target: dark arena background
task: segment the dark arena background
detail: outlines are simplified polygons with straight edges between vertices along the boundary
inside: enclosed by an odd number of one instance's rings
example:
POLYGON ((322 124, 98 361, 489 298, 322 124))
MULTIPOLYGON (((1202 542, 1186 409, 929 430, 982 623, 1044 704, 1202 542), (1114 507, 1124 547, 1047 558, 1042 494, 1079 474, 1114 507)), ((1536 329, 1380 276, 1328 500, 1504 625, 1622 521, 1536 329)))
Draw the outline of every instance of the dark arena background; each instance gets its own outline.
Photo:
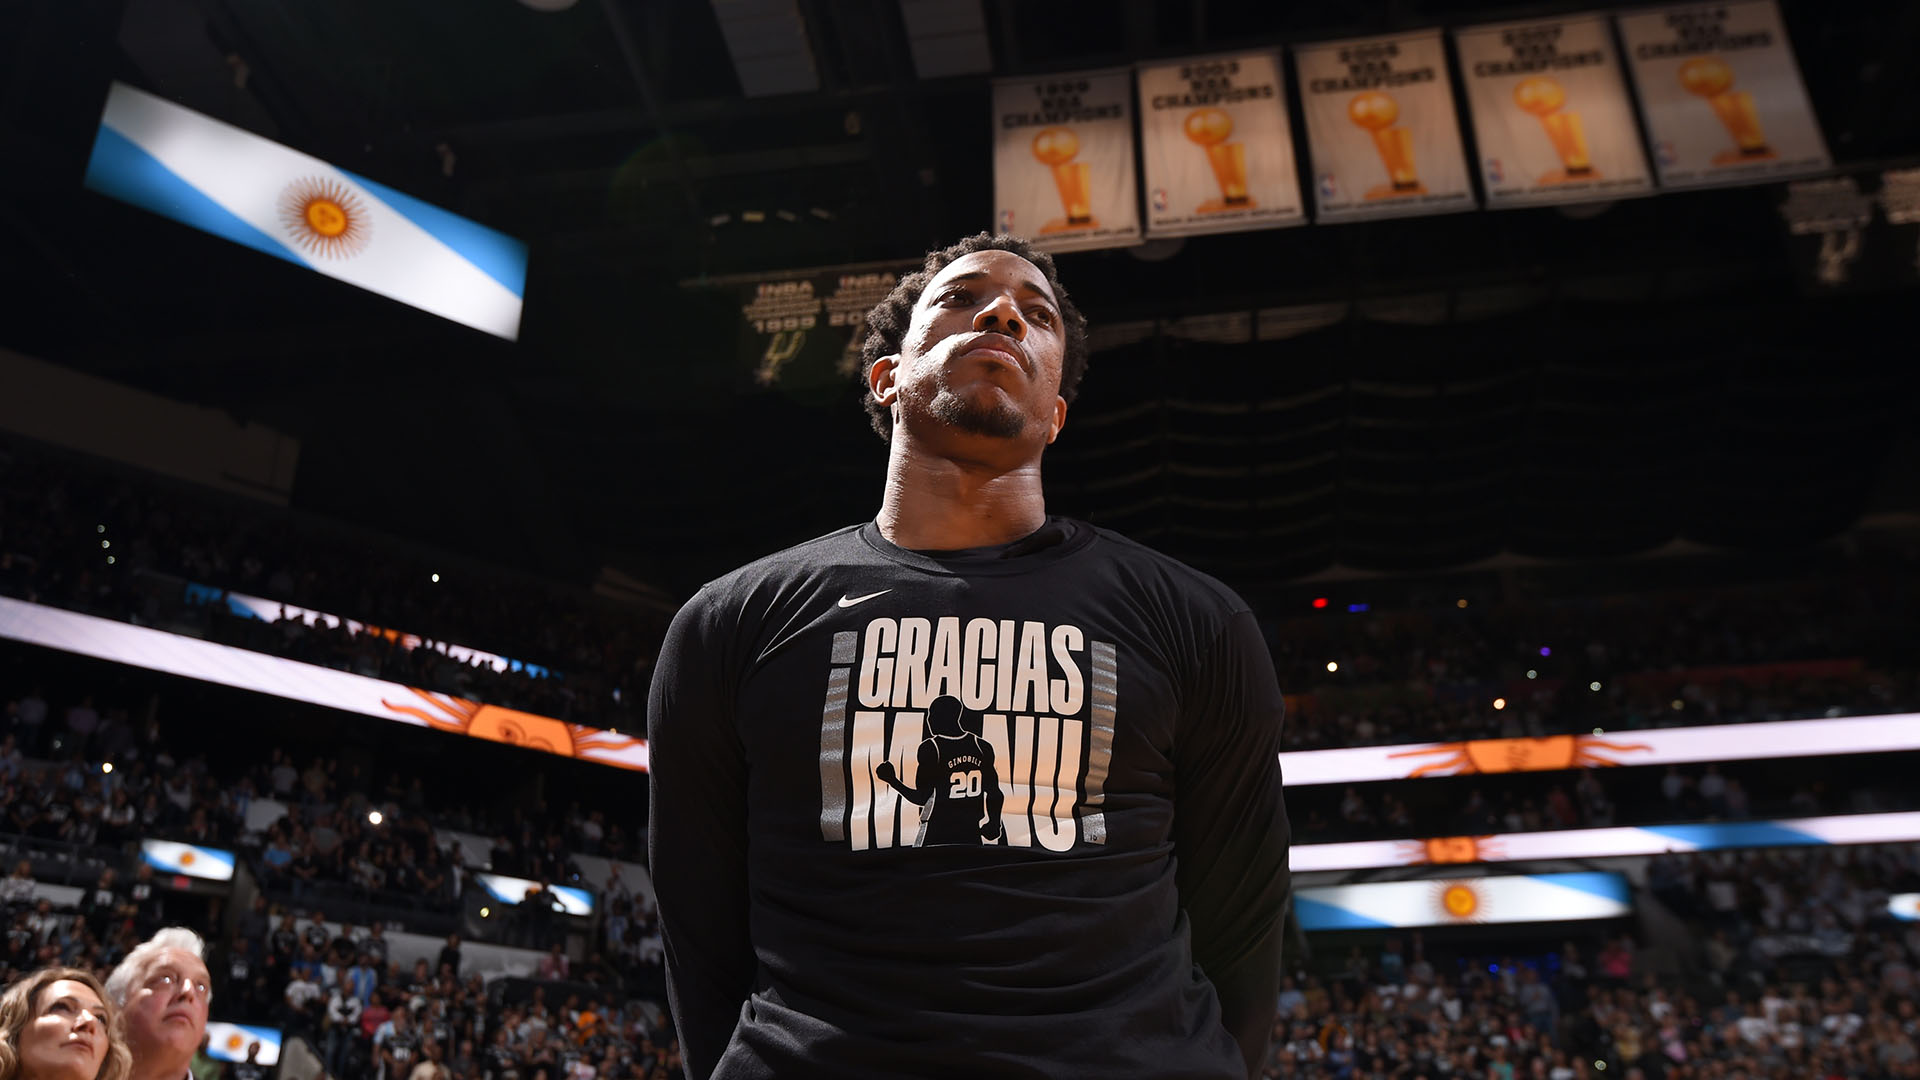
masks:
POLYGON ((1062 278, 1092 322, 1089 374, 1046 468, 1050 510, 1116 530, 1220 578, 1254 606, 1287 696, 1285 769, 1296 885, 1268 1077, 1920 1077, 1920 109, 1920 5, 1883 0, 1651 6, 1566 3, 880 0, 12 0, 0 16, 0 866, 6 979, 53 961, 105 968, 163 924, 202 930, 215 985, 204 1076, 371 1077, 665 1078, 681 1075, 647 870, 645 704, 653 657, 673 611, 705 581, 756 557, 874 515, 887 455, 863 415, 848 353, 865 310, 928 250, 983 230, 1051 228, 1062 278), (1475 27, 1519 22, 1592 37, 1615 109, 1501 122, 1476 92, 1475 27), (1268 128, 1155 142, 1149 80, 1172 67, 1193 104, 1261 105, 1268 128), (1161 153, 1203 183, 1215 226, 1162 228, 1161 153), (1315 113, 1325 87, 1392 90, 1401 112, 1315 113), (1655 81, 1657 64, 1717 49, 1741 75, 1729 90, 1718 68, 1655 81), (1079 121, 1091 171, 1034 129, 1079 121), (1533 188, 1503 143, 1561 157, 1533 188), (1272 72, 1254 92, 1206 82, 1203 67, 1272 72), (1247 171, 1284 150, 1286 168, 1249 199, 1247 171), (414 1027, 373 1044, 380 1017, 405 1005, 414 1027), (1734 148, 1689 173, 1687 138, 1734 148), (1457 158, 1450 203, 1434 146, 1457 158), (442 262, 387 250, 410 237, 442 262), (1636 37, 1679 25, 1672 49, 1636 37))

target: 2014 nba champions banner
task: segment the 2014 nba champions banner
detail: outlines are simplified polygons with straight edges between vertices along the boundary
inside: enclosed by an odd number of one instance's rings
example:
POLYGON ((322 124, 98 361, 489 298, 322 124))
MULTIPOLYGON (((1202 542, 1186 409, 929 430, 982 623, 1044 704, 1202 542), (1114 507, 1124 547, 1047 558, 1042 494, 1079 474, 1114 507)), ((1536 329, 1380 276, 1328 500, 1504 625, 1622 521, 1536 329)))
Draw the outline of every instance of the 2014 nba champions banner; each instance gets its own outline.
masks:
POLYGON ((1617 16, 1641 104, 1661 185, 1682 188, 1758 182, 1825 171, 1832 165, 1777 9, 1771 0, 1681 6, 1617 16))
POLYGON ((1475 206, 1465 163, 1442 38, 1438 29, 1408 34, 1297 46, 1294 53, 1306 122, 1318 222, 1332 222, 1470 210, 1475 206))
POLYGON ((1598 14, 1558 19, 1466 28, 1453 32, 1462 69, 1488 205, 1495 208, 1610 199, 1651 193, 1652 184, 1635 119, 1606 20, 1598 14))
POLYGON ((85 176, 87 188, 326 275, 511 341, 518 337, 528 253, 522 242, 316 158, 117 82, 111 88, 85 176))
POLYGON ((993 90, 996 233, 1027 236, 1043 249, 1055 251, 1123 246, 1138 243, 1141 237, 1135 182, 1131 72, 1126 69, 995 81, 993 90))
POLYGON ((1152 236, 1180 236, 1301 224, 1305 221, 1280 66, 1275 53, 1203 58, 1139 68, 1137 76, 1147 208, 1147 233, 1152 236))

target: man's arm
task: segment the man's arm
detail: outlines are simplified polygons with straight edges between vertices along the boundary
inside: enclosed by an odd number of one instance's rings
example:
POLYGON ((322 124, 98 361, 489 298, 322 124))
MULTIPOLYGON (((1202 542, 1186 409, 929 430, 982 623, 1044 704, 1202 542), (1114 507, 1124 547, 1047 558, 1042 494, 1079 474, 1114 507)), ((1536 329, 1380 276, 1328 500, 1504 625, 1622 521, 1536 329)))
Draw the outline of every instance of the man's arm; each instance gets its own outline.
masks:
POLYGON ((1289 895, 1288 849, 1289 835, 1278 756, 1284 704, 1266 645, 1250 612, 1242 612, 1230 618, 1216 641, 1204 644, 1176 735, 1176 800, 1174 834, 1180 900, 1189 917, 1194 959, 1216 988, 1224 1025, 1240 1045, 1251 1077, 1261 1075, 1275 1015, 1281 962, 1282 927, 1289 895))
POLYGON ((664 942, 669 997, 690 1080, 707 1080, 732 1037, 757 969, 748 924, 745 756, 734 723, 726 635, 716 625, 723 615, 705 590, 687 603, 673 621, 656 663, 649 700, 649 859, 664 942))

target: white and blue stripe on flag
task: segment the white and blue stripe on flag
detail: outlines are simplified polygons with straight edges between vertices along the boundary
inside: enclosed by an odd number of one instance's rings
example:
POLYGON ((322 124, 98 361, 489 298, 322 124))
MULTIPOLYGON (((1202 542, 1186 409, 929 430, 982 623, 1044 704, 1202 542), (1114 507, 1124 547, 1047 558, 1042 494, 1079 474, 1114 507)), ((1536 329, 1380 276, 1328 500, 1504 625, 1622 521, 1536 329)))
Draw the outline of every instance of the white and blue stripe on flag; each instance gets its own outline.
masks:
POLYGON ((162 872, 217 881, 229 881, 234 876, 235 860, 231 852, 172 841, 149 839, 142 841, 142 857, 145 862, 162 872))
POLYGON ((528 251, 522 242, 316 158, 117 82, 111 88, 84 181, 93 190, 410 305, 509 340, 517 339, 523 304, 528 251))

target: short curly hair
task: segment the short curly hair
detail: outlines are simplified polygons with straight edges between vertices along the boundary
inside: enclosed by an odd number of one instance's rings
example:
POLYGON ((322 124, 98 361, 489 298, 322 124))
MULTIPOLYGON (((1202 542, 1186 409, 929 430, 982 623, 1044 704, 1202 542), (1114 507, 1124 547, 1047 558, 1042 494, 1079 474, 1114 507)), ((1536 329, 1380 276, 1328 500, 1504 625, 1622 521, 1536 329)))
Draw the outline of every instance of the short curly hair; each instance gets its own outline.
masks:
POLYGON ((859 374, 863 402, 873 427, 883 440, 891 441, 893 425, 892 411, 873 398, 867 379, 874 363, 883 357, 899 353, 911 322, 912 311, 929 283, 942 269, 966 255, 994 249, 1018 255, 1040 269, 1059 306, 1064 343, 1060 396, 1071 404, 1088 363, 1087 320, 1072 302, 1060 281, 1051 256, 1034 248, 1026 238, 982 232, 927 255, 922 269, 903 277, 891 292, 866 315, 859 374))

